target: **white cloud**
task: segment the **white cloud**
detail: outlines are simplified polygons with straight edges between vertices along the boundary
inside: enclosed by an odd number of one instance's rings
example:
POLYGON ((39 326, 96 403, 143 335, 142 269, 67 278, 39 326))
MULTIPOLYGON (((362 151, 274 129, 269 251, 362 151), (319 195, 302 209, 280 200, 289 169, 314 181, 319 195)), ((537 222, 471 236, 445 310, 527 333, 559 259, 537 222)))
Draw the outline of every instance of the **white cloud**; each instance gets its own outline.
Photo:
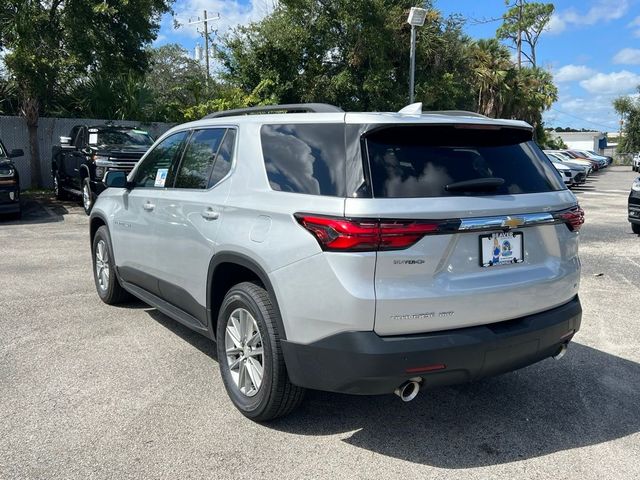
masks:
POLYGON ((640 64, 640 49, 624 48, 617 53, 613 58, 613 63, 617 64, 636 65, 640 64))
POLYGON ((261 19, 270 13, 276 7, 276 0, 251 0, 247 2, 242 2, 238 0, 185 0, 176 2, 174 7, 175 17, 182 26, 180 30, 194 38, 200 37, 197 25, 188 25, 189 19, 193 21, 203 17, 203 11, 207 10, 209 17, 216 17, 219 13, 220 19, 210 21, 209 28, 217 31, 218 35, 222 35, 235 26, 247 24, 261 19))
POLYGON ((580 12, 574 8, 557 12, 553 15, 548 26, 548 32, 557 34, 563 32, 571 25, 578 26, 592 25, 622 18, 628 10, 629 6, 629 0, 598 0, 586 11, 580 12))
POLYGON ((624 70, 618 72, 612 72, 607 74, 603 73, 598 73, 587 79, 581 81, 580 85, 591 94, 601 94, 620 95, 633 92, 640 83, 640 75, 624 70))
POLYGON ((554 34, 558 34, 562 32, 566 29, 566 23, 559 14, 553 14, 551 17, 549 22, 547 26, 547 32, 554 34))
POLYGON ((640 16, 638 16, 631 22, 627 25, 630 28, 634 29, 634 33, 633 31, 634 36, 640 38, 640 16))
POLYGON ((546 126, 553 127, 559 126, 564 127, 585 128, 602 131, 616 131, 618 124, 618 118, 612 106, 612 102, 616 95, 593 95, 586 97, 574 97, 570 95, 561 95, 560 100, 548 111, 544 113, 543 118, 546 126))
POLYGON ((583 65, 574 65, 570 64, 562 67, 557 70, 554 74, 554 78, 558 83, 565 82, 570 82, 584 80, 589 78, 595 74, 595 71, 583 65))

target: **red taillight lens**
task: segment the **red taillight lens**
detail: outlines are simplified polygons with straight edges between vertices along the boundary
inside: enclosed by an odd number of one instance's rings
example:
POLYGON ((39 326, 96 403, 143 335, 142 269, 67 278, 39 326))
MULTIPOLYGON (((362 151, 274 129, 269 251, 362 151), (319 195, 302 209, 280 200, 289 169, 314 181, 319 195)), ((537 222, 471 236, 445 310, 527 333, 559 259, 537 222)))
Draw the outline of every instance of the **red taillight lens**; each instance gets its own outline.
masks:
POLYGON ((438 223, 420 222, 391 222, 385 221, 380 223, 380 250, 391 249, 401 249, 406 248, 414 244, 427 234, 437 232, 439 227, 438 223))
POLYGON ((296 215, 297 221, 314 235, 324 250, 347 250, 352 251, 375 250, 379 242, 379 231, 377 222, 373 221, 354 221, 341 218, 324 217, 304 215, 296 215))
POLYGON ((580 206, 576 206, 566 211, 557 213, 555 216, 556 218, 565 222, 570 230, 575 232, 579 231, 581 227, 585 221, 584 216, 585 218, 584 210, 580 206))
POLYGON ((323 250, 332 251, 361 251, 394 250, 407 248, 419 241, 426 234, 440 232, 440 222, 393 220, 360 220, 335 217, 328 217, 306 214, 296 214, 295 217, 300 224, 314 235, 323 250))

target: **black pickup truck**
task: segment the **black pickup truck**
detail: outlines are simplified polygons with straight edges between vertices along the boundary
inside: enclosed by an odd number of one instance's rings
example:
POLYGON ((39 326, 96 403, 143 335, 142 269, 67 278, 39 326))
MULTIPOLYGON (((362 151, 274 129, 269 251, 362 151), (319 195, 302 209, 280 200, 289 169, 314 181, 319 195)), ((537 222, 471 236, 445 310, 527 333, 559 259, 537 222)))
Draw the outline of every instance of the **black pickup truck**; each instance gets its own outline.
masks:
POLYGON ((51 169, 55 194, 57 198, 63 198, 69 195, 81 196, 85 212, 89 214, 97 197, 104 188, 102 180, 107 170, 115 170, 129 173, 138 161, 153 143, 153 138, 145 131, 132 127, 107 124, 96 126, 76 125, 67 137, 60 137, 60 145, 52 147, 52 160, 51 169))

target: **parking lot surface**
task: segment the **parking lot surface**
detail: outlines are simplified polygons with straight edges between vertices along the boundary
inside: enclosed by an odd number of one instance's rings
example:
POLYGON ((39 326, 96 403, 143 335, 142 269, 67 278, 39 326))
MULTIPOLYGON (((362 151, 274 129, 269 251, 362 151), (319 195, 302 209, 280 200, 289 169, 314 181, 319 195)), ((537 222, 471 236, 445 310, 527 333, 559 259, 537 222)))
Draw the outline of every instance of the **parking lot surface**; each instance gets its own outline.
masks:
POLYGON ((404 404, 394 395, 367 398, 309 391, 304 405, 289 417, 262 426, 245 419, 229 402, 218 371, 213 343, 138 301, 121 307, 107 307, 97 298, 91 273, 87 218, 79 205, 25 197, 26 209, 23 221, 0 224, 0 478, 115 478, 328 478, 428 478, 432 479, 523 478, 640 479, 640 237, 632 234, 626 215, 627 197, 634 174, 629 167, 610 167, 575 192, 587 214, 581 237, 583 323, 566 356, 558 362, 550 359, 519 371, 471 384, 422 392, 412 403, 404 404))

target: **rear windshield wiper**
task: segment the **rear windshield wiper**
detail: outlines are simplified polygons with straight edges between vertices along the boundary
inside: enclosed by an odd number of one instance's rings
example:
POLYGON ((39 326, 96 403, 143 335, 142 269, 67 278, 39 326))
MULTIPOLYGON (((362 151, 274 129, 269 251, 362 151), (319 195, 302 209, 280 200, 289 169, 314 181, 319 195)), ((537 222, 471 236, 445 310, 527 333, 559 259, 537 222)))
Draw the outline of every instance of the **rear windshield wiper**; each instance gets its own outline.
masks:
POLYGON ((487 178, 481 178, 470 180, 452 183, 445 186, 445 191, 488 191, 493 190, 503 185, 505 182, 504 178, 492 177, 487 178))

